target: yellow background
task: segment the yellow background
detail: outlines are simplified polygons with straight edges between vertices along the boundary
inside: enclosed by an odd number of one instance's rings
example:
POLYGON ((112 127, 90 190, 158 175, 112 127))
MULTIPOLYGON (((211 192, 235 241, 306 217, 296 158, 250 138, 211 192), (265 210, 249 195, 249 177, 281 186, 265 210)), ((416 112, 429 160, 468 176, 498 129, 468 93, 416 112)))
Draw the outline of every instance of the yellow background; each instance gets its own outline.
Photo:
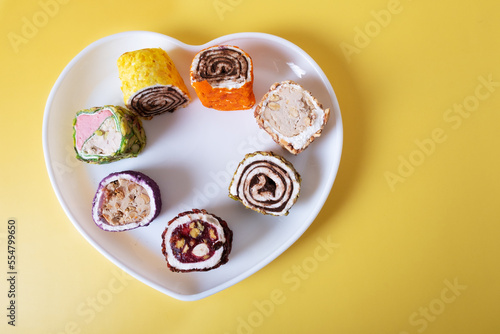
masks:
POLYGON ((260 0, 153 1, 69 0, 2 0, 0 7, 1 176, 0 209, 0 328, 2 333, 363 333, 405 334, 424 333, 500 333, 500 216, 499 203, 500 137, 498 133, 500 121, 500 3, 496 1, 369 0, 365 1, 311 0, 304 2, 260 0), (41 139, 44 106, 52 86, 67 63, 88 44, 107 35, 130 30, 145 30, 163 33, 189 44, 202 44, 228 33, 255 31, 278 35, 300 46, 315 59, 328 76, 339 100, 344 124, 344 148, 339 173, 324 208, 306 233, 275 261, 247 279, 219 293, 199 301, 182 302, 162 294, 122 272, 98 252, 73 227, 57 201, 46 172, 41 139), (7 325, 6 243, 8 218, 16 218, 18 227, 18 291, 16 328, 7 325), (12 36, 21 36, 27 21, 40 25, 22 44, 12 43, 12 36), (336 244, 331 253, 317 253, 323 239, 336 244))

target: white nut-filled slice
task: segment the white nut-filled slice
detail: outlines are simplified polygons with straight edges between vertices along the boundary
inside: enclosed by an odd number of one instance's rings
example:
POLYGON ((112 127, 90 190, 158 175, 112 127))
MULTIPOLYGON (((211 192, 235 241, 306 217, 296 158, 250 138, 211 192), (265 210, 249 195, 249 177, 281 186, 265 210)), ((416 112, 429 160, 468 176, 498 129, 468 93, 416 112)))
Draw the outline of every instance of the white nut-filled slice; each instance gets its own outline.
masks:
POLYGON ((322 104, 307 90, 295 82, 289 80, 273 84, 257 106, 254 112, 255 117, 259 126, 271 135, 274 141, 292 153, 297 154, 303 151, 316 138, 320 136, 329 118, 330 112, 330 108, 323 108, 322 104))

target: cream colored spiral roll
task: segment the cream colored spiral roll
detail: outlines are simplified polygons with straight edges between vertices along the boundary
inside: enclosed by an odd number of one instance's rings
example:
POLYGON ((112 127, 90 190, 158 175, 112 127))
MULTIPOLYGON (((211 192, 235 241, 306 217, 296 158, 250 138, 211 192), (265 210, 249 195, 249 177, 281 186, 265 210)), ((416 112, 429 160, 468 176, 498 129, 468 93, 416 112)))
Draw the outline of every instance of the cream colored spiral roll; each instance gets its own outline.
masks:
POLYGON ((298 198, 300 190, 301 177, 290 162, 282 157, 270 152, 258 152, 247 154, 240 163, 234 175, 229 188, 229 196, 234 199, 239 201, 248 208, 258 212, 277 216, 286 215, 298 198))

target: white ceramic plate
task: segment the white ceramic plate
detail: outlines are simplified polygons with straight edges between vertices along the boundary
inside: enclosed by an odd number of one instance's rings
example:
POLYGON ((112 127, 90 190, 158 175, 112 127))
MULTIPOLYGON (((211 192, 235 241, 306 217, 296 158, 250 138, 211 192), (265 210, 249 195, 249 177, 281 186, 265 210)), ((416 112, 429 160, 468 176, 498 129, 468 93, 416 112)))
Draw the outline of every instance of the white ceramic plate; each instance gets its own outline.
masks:
POLYGON ((182 300, 197 300, 218 292, 246 278, 272 261, 296 241, 311 224, 323 206, 334 182, 340 161, 343 137, 341 115, 335 94, 327 78, 315 61, 296 45, 273 35, 258 33, 241 33, 224 36, 202 45, 188 45, 165 35, 142 31, 131 31, 108 36, 93 43, 78 54, 61 73, 50 94, 46 105, 43 128, 43 148, 49 176, 58 199, 65 212, 76 228, 93 246, 114 263, 131 275, 169 296, 182 300), (161 47, 170 55, 189 89, 193 101, 185 108, 157 116, 152 120, 143 122, 148 139, 145 150, 136 158, 127 159, 105 165, 91 165, 76 160, 72 140, 72 121, 77 110, 108 104, 124 106, 116 62, 119 56, 125 52, 149 47, 161 47), (203 107, 189 84, 189 68, 194 55, 202 49, 215 44, 230 44, 239 46, 252 56, 254 64, 254 92, 258 103, 274 82, 293 79, 312 92, 325 107, 331 108, 331 117, 321 136, 299 155, 293 156, 273 142, 263 130, 259 129, 253 117, 253 110, 224 112, 203 107), (209 272, 173 273, 167 267, 161 251, 161 235, 169 220, 179 213, 194 208, 204 209, 225 219, 235 234, 229 263, 209 272), (292 162, 303 178, 300 198, 286 217, 266 216, 245 208, 242 204, 228 197, 228 185, 237 165, 246 154, 258 150, 271 150, 292 162), (149 226, 125 232, 114 233, 100 230, 94 223, 91 216, 91 203, 99 181, 110 173, 127 169, 138 170, 150 176, 159 184, 164 205, 160 216, 149 226))

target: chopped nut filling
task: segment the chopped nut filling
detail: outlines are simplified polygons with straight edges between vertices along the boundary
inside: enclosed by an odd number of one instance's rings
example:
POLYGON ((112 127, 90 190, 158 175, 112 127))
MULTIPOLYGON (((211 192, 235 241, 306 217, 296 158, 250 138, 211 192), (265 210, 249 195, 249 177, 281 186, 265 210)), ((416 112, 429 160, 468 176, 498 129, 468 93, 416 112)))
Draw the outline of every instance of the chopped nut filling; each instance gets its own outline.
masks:
POLYGON ((118 179, 108 184, 104 190, 101 214, 110 226, 111 225, 116 226, 139 222, 150 214, 151 208, 150 203, 150 199, 144 187, 132 181, 124 179, 118 179))
POLYGON ((316 116, 314 112, 315 108, 310 98, 297 88, 292 86, 279 87, 279 96, 277 92, 270 95, 262 116, 277 131, 283 135, 288 137, 292 137, 297 135, 304 131, 304 129, 312 124, 316 116))
POLYGON ((82 148, 82 153, 89 155, 107 155, 111 154, 115 152, 120 148, 120 144, 122 139, 122 135, 117 128, 115 121, 112 117, 108 117, 101 125, 100 129, 96 130, 92 136, 85 142, 82 148))

